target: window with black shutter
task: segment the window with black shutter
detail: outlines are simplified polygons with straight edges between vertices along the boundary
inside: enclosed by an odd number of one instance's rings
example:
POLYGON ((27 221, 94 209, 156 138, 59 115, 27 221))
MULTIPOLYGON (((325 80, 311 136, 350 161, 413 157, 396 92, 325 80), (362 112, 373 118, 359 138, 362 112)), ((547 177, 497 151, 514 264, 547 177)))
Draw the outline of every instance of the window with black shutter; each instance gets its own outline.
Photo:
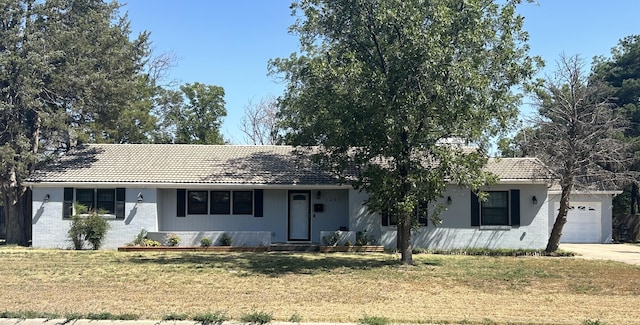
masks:
POLYGON ((492 191, 487 193, 487 197, 486 200, 482 201, 480 205, 480 211, 481 225, 509 225, 509 191, 492 191))
POLYGON ((97 189, 77 188, 64 188, 63 199, 63 218, 68 219, 75 213, 82 214, 92 212, 97 212, 102 215, 107 215, 114 216, 119 219, 124 219, 125 203, 125 188, 110 189, 102 188, 97 189), (79 211, 77 206, 73 206, 76 204, 82 207, 79 211))
POLYGON ((480 201, 475 193, 471 192, 471 226, 520 226, 520 191, 516 189, 507 191, 485 191, 487 197, 485 201, 480 201))

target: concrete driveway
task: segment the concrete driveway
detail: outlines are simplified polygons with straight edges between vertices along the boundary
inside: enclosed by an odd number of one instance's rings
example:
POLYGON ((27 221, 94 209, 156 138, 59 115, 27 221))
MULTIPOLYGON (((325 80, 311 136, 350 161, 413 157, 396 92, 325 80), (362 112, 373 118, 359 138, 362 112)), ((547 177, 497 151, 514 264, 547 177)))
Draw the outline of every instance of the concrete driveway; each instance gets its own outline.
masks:
POLYGON ((599 259, 616 261, 636 265, 640 265, 640 246, 629 244, 561 244, 559 248, 562 250, 577 253, 579 258, 592 259, 599 259))

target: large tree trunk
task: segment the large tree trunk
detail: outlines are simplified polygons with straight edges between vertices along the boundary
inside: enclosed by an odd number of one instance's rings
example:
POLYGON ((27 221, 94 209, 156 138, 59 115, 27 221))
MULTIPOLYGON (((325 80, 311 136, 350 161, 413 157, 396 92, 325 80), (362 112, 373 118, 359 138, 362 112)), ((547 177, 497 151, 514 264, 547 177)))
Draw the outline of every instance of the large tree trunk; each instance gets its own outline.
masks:
POLYGON ((396 246, 396 248, 397 252, 401 252, 403 247, 402 245, 404 241, 402 229, 400 223, 398 223, 396 227, 397 227, 396 246))
POLYGON ((25 192, 22 188, 12 188, 5 193, 4 198, 5 205, 4 207, 6 230, 6 244, 15 244, 28 247, 31 228, 29 222, 28 224, 29 219, 26 215, 26 206, 27 202, 25 192))
MULTIPOLYGON (((411 189, 411 184, 409 180, 409 172, 411 168, 411 148, 409 144, 409 138, 407 130, 403 130, 401 133, 401 141, 402 145, 401 156, 398 168, 400 172, 400 180, 401 184, 398 198, 398 202, 405 202, 411 189)), ((397 238, 399 245, 399 249, 401 253, 401 262, 405 265, 413 265, 411 238, 411 219, 404 207, 398 210, 400 214, 398 217, 398 234, 397 238)))
POLYGON ((398 223, 398 238, 400 241, 400 246, 401 258, 402 264, 407 265, 413 265, 412 253, 411 232, 411 223, 403 223, 398 223))
POLYGON ((562 233, 563 227, 567 221, 567 215, 569 208, 569 199, 572 183, 562 184, 562 189, 560 203, 560 207, 551 233, 545 250, 548 253, 554 252, 558 250, 560 240, 562 233))
POLYGON ((15 170, 11 170, 9 180, 3 187, 3 195, 6 231, 6 243, 27 246, 29 240, 31 227, 28 223, 29 218, 25 215, 28 210, 26 207, 26 189, 18 185, 15 170))
POLYGON ((630 203, 630 214, 631 216, 635 216, 638 212, 638 208, 640 208, 640 193, 638 185, 638 182, 634 181, 635 182, 632 182, 631 192, 630 203))

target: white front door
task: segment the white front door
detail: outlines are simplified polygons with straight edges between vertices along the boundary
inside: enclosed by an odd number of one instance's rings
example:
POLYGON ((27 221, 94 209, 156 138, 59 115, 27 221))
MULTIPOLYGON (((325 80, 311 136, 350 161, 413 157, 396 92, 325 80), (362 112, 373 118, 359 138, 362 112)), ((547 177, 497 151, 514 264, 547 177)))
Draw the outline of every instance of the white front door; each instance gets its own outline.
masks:
POLYGON ((310 241, 310 217, 309 192, 293 192, 289 194, 289 211, 288 240, 293 241, 310 241))

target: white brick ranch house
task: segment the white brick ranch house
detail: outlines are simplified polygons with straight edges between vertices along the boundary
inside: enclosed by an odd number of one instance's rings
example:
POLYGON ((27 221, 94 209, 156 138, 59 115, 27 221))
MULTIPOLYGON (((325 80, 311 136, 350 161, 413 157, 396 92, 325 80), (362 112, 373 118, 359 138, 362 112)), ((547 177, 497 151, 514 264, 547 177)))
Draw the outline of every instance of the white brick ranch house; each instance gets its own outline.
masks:
MULTIPOLYGON (((104 211, 110 225, 103 247, 112 249, 130 243, 142 228, 158 239, 169 233, 178 234, 182 239, 181 246, 198 246, 201 238, 207 236, 215 242, 223 233, 232 236, 234 246, 268 246, 274 243, 321 243, 326 233, 339 230, 354 243, 356 232, 365 232, 378 244, 390 248, 395 247, 396 232, 393 219, 369 212, 364 205, 367 194, 340 183, 333 176, 322 171, 308 160, 294 154, 294 148, 289 146, 240 146, 137 144, 95 144, 76 148, 58 161, 35 172, 26 182, 32 189, 32 243, 34 247, 53 248, 69 248, 71 244, 67 237, 75 202, 104 211)), ((498 184, 482 190, 489 192, 488 201, 479 202, 470 189, 449 185, 440 202, 447 209, 440 216, 443 222, 436 227, 429 221, 414 232, 414 247, 451 249, 475 247, 492 248, 544 248, 554 221, 559 194, 549 190, 549 180, 538 177, 545 167, 536 158, 503 158, 490 160, 486 168, 500 177, 498 184)), ((564 241, 604 243, 611 241, 611 198, 617 192, 603 191, 576 195, 565 231, 564 241)))

